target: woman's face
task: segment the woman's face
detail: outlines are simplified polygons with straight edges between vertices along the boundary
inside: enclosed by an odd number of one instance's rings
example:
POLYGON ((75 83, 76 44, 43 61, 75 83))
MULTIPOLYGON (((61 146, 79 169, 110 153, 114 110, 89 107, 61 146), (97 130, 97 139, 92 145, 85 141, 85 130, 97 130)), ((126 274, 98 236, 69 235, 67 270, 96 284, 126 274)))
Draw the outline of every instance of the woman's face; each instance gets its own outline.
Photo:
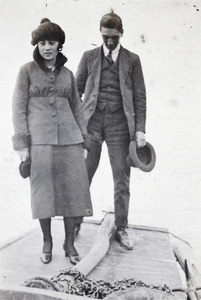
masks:
POLYGON ((42 56, 44 60, 49 61, 50 61, 56 60, 56 57, 58 53, 58 48, 59 42, 57 41, 49 40, 45 40, 43 41, 39 41, 38 43, 38 47, 40 55, 42 56))

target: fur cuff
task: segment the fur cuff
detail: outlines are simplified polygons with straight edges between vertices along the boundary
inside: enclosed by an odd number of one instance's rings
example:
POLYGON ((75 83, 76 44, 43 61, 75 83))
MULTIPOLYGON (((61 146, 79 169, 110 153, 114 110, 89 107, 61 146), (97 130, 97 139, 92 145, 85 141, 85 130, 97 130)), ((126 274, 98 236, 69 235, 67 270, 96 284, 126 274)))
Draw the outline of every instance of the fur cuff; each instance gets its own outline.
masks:
POLYGON ((19 151, 17 150, 21 150, 25 148, 29 148, 29 147, 31 143, 31 139, 30 134, 18 133, 20 134, 15 134, 12 138, 13 146, 14 150, 19 151))

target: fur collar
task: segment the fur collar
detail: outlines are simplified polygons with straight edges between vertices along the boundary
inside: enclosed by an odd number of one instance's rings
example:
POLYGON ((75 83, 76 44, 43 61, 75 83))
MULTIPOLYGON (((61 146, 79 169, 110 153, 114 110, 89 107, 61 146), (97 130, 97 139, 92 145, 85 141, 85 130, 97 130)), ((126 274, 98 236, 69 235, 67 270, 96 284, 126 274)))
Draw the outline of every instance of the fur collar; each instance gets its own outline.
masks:
MULTIPOLYGON (((47 68, 44 63, 43 59, 40 54, 37 46, 34 50, 33 55, 34 60, 38 63, 41 68, 46 70, 47 68)), ((66 63, 68 59, 60 52, 59 52, 56 59, 56 67, 60 68, 66 63)))

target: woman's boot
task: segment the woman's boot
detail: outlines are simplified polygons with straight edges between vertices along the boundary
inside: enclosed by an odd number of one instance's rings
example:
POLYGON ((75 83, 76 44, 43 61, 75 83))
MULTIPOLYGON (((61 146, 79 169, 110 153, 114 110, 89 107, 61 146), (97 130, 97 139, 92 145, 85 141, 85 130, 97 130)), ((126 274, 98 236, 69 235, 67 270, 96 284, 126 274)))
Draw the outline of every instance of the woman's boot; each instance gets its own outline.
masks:
POLYGON ((47 218, 45 219, 39 219, 39 220, 43 235, 43 247, 42 252, 40 258, 43 263, 46 264, 50 262, 52 258, 52 248, 53 246, 51 232, 51 218, 47 218))
POLYGON ((72 264, 76 264, 80 261, 80 257, 77 251, 74 246, 74 238, 75 222, 75 218, 73 217, 64 217, 65 238, 63 248, 65 252, 65 254, 66 258, 68 256, 72 264))

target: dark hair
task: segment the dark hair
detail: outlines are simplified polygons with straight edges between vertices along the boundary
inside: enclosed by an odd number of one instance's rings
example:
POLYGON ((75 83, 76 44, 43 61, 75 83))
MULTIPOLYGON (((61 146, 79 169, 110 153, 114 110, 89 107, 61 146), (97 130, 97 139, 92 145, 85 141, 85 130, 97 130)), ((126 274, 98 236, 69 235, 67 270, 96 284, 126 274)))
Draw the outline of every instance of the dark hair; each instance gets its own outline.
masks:
POLYGON ((59 42, 59 49, 61 49, 65 41, 65 34, 64 32, 59 25, 56 24, 51 22, 48 18, 43 18, 40 23, 40 24, 32 33, 32 38, 31 43, 33 46, 37 44, 41 40, 54 40, 59 42))
POLYGON ((116 29, 120 32, 123 33, 123 27, 121 18, 116 14, 115 14, 113 10, 111 10, 111 12, 107 14, 106 14, 101 18, 100 25, 100 29, 101 31, 102 27, 113 29, 115 28, 116 29))

